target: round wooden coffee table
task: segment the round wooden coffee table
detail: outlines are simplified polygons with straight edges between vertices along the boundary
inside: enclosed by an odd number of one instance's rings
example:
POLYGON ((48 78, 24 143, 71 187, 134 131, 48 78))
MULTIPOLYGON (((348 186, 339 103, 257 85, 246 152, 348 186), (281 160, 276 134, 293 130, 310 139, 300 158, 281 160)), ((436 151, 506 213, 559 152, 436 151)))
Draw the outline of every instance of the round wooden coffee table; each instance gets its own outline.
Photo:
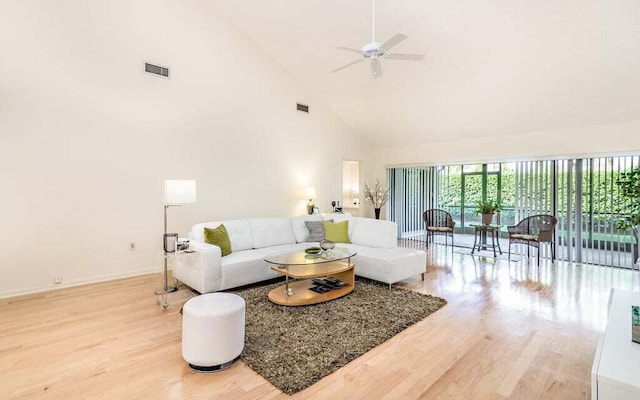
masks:
POLYGON ((294 306, 310 305, 328 301, 345 296, 353 291, 355 282, 354 267, 350 260, 358 253, 345 248, 336 248, 328 253, 324 252, 320 254, 307 254, 303 251, 288 253, 276 253, 268 255, 263 259, 268 263, 275 264, 271 269, 285 276, 285 284, 270 291, 268 295, 269 300, 279 305, 294 306), (322 279, 328 278, 343 282, 344 286, 334 288, 324 293, 319 293, 310 289, 320 286, 313 282, 313 278, 322 279))

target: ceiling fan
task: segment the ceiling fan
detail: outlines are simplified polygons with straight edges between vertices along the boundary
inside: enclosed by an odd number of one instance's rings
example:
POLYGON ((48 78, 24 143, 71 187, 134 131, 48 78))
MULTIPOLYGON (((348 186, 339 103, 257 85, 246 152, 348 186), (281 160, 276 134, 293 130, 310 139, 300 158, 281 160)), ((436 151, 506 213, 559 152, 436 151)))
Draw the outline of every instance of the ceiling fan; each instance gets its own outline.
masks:
POLYGON ((351 66, 362 62, 366 60, 371 60, 371 70, 374 78, 382 77, 382 71, 380 59, 392 59, 416 61, 424 60, 425 54, 417 54, 395 53, 389 52, 390 49, 408 37, 404 34, 398 33, 385 42, 381 44, 375 41, 375 0, 372 0, 373 6, 372 29, 372 39, 371 43, 367 44, 360 50, 354 48, 344 47, 337 47, 337 49, 360 54, 362 58, 356 60, 331 71, 333 73, 340 71, 351 66))

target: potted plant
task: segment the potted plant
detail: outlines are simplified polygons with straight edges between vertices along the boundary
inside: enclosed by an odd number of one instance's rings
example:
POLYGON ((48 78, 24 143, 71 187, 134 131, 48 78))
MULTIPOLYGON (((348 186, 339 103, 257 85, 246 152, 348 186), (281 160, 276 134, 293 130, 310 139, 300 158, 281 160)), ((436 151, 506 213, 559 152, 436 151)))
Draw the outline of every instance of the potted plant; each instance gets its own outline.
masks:
POLYGON ((380 215, 380 209, 385 205, 388 200, 388 188, 383 188, 378 179, 373 189, 371 189, 365 182, 364 189, 364 197, 365 201, 373 205, 376 219, 379 219, 380 215))
POLYGON ((618 212, 623 215, 618 222, 618 230, 625 230, 632 229, 636 239, 636 245, 633 251, 635 262, 640 264, 640 258, 638 258, 638 244, 640 244, 640 166, 634 169, 620 174, 620 178, 617 182, 619 197, 618 212))
POLYGON ((488 201, 478 200, 475 205, 475 209, 472 212, 476 215, 482 214, 482 223, 487 225, 492 224, 493 216, 496 212, 500 212, 502 209, 502 204, 498 201, 486 200, 488 201))

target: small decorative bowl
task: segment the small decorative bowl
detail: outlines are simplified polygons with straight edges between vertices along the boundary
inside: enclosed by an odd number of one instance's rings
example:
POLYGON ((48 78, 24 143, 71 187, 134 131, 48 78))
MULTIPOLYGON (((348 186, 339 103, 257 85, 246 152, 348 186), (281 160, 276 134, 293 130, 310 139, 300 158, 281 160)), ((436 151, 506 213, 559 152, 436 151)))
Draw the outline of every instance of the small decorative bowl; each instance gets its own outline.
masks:
POLYGON ((319 247, 311 247, 304 250, 306 254, 316 254, 320 253, 322 249, 319 247))
POLYGON ((328 240, 325 239, 320 242, 319 245, 323 250, 330 250, 334 248, 336 244, 335 243, 335 242, 328 240))

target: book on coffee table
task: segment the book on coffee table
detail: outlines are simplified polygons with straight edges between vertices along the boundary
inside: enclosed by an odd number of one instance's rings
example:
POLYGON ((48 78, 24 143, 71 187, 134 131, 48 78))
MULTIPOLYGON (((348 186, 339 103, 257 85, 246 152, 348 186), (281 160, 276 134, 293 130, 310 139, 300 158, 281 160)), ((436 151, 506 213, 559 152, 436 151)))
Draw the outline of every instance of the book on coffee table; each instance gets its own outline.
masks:
POLYGON ((327 287, 333 289, 339 288, 343 287, 347 285, 347 283, 337 279, 330 277, 326 278, 316 278, 312 279, 312 282, 317 285, 327 287))

